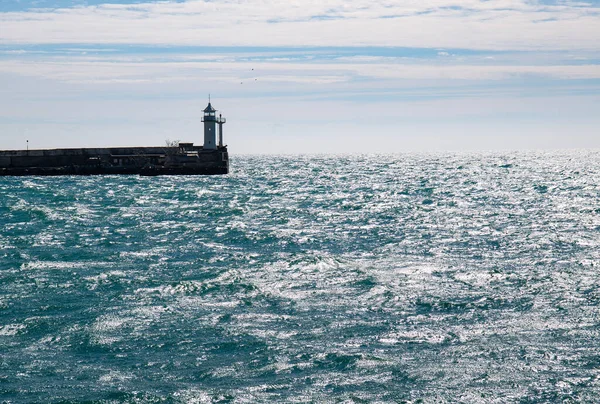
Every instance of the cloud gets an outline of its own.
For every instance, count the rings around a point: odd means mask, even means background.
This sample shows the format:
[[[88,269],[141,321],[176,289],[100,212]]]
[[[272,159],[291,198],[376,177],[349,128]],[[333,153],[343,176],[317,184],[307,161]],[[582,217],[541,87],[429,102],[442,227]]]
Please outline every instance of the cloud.
[[[276,0],[197,0],[199,1],[128,4],[112,4],[22,12],[0,13],[0,42],[16,44],[50,43],[91,44],[161,44],[235,46],[395,46],[488,49],[598,49],[597,39],[600,35],[600,14],[597,7],[569,2],[550,5],[523,0],[469,0],[450,2],[446,0],[386,0],[379,2],[360,0],[297,1],[283,2]]]
[[[441,64],[432,59],[406,59],[402,57],[384,57],[362,56],[307,59],[267,56],[226,53],[218,53],[195,55],[181,54],[171,54],[87,56],[84,51],[80,56],[59,56],[31,59],[17,54],[0,61],[0,73],[44,78],[73,83],[159,83],[185,81],[206,81],[233,84],[253,82],[255,86],[279,85],[283,83],[310,84],[318,85],[340,83],[359,85],[366,80],[372,87],[378,82],[384,85],[404,80],[437,81],[450,81],[454,80],[475,81],[505,80],[534,77],[566,80],[579,79],[600,79],[600,66],[592,63],[571,64],[569,60],[550,61],[544,64],[529,64],[513,60],[501,60],[497,62],[480,57],[476,59],[457,59]]]

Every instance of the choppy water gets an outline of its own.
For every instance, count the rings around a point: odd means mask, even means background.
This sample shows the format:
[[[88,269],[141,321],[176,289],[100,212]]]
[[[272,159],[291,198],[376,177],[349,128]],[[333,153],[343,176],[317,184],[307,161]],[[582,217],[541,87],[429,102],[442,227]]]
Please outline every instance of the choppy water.
[[[455,154],[336,157],[238,157],[232,161],[233,174],[215,177],[108,177],[0,178],[0,402],[36,402],[379,402],[472,403],[595,402],[600,394],[600,152],[571,152],[567,153]]]

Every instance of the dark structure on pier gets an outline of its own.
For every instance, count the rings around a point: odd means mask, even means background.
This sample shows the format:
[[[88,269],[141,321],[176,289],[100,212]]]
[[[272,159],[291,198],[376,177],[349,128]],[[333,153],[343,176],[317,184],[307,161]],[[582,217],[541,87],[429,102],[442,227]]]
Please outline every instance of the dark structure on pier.
[[[196,146],[192,143],[182,143],[160,147],[136,147],[90,148],[36,150],[0,150],[0,176],[59,175],[139,174],[152,176],[157,175],[207,175],[228,174],[229,164],[227,146],[223,144],[223,124],[227,121],[220,116],[216,117],[216,111],[209,102],[203,116],[204,128],[204,146]]]

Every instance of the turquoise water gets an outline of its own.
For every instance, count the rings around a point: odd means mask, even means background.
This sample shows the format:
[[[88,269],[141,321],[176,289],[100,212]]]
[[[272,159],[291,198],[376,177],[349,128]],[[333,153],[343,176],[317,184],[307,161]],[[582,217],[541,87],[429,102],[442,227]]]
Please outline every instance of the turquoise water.
[[[232,157],[232,175],[211,177],[139,177],[135,176],[0,178],[0,402],[202,403],[207,402],[359,402],[492,403],[595,402],[600,391],[600,152],[553,153],[417,154],[343,157]]]

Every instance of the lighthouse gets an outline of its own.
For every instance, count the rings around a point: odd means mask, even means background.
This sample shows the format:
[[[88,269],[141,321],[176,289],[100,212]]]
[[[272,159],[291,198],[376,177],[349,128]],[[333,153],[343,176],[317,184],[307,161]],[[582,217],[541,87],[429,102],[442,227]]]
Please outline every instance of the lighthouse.
[[[216,126],[217,122],[216,115],[216,110],[214,109],[209,100],[208,106],[204,110],[204,115],[202,120],[204,123],[204,141],[203,150],[215,150],[217,147],[216,140],[217,136],[216,131]]]
[[[208,106],[204,110],[204,114],[202,120],[204,123],[204,141],[203,150],[215,150],[218,148],[223,148],[223,124],[226,123],[226,119],[220,113],[218,117],[216,115],[216,110],[213,108],[209,99]],[[217,123],[218,125],[218,145],[217,142]]]

